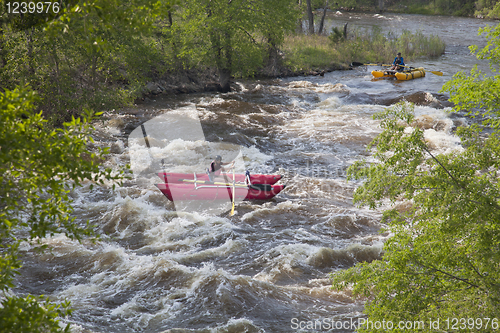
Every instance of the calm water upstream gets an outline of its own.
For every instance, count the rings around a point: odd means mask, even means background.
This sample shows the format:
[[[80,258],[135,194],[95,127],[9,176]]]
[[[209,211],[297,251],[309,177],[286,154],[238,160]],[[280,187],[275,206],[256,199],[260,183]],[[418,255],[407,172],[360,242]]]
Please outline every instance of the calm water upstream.
[[[352,326],[329,330],[328,325],[362,317],[363,303],[350,297],[349,292],[338,292],[330,290],[329,273],[352,266],[358,262],[379,258],[386,234],[380,234],[380,213],[352,205],[352,194],[357,183],[346,182],[345,169],[355,161],[371,156],[364,148],[380,130],[371,115],[404,98],[417,103],[416,114],[426,127],[425,135],[436,152],[447,152],[460,146],[453,134],[454,127],[467,121],[460,116],[446,114],[446,97],[438,93],[441,87],[458,70],[468,69],[477,61],[466,49],[470,44],[485,44],[477,35],[477,29],[491,22],[473,19],[403,15],[372,15],[347,13],[328,20],[327,29],[349,22],[349,27],[364,28],[379,24],[384,31],[420,30],[426,35],[439,35],[447,44],[445,55],[436,59],[407,61],[411,65],[444,72],[443,77],[427,73],[427,77],[405,82],[372,79],[369,68],[362,67],[352,70],[329,73],[322,77],[299,77],[279,80],[240,82],[241,92],[167,97],[110,115],[110,120],[97,124],[96,144],[112,147],[113,154],[105,163],[113,168],[141,158],[141,149],[132,150],[128,140],[129,134],[141,124],[166,113],[175,113],[181,108],[196,110],[207,141],[177,140],[161,145],[162,137],[151,137],[153,154],[177,165],[177,170],[202,172],[209,161],[202,158],[202,153],[227,155],[233,144],[241,146],[246,168],[255,173],[284,173],[287,188],[270,202],[241,202],[236,205],[236,214],[176,213],[174,206],[155,188],[155,168],[144,162],[144,168],[150,176],[135,178],[113,192],[110,185],[90,189],[89,184],[73,193],[79,222],[88,219],[99,228],[102,239],[95,244],[74,242],[61,235],[43,240],[53,251],[43,255],[35,254],[29,244],[23,248],[25,264],[18,282],[18,292],[44,293],[55,300],[69,299],[75,311],[71,319],[76,332],[292,332],[309,321],[322,321],[323,325],[307,332],[353,332]]]

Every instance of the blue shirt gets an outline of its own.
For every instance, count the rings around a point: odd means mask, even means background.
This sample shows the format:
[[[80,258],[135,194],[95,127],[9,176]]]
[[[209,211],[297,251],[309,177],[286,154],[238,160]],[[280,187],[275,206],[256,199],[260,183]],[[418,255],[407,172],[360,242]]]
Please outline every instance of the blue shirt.
[[[395,57],[393,64],[395,65],[399,65],[403,66],[405,65],[404,62],[403,57]]]

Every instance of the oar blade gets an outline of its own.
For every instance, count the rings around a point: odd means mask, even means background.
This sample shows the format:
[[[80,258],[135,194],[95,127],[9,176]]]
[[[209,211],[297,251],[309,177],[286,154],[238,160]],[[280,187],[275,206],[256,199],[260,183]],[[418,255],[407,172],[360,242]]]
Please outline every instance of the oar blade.
[[[233,198],[232,203],[232,208],[230,214],[230,216],[233,216],[234,215],[235,207],[235,203]]]
[[[234,215],[235,205],[235,175],[234,164],[233,167],[233,180],[232,197],[232,207],[231,211],[230,216],[232,216]]]
[[[431,73],[432,73],[439,76],[443,76],[443,73],[439,71],[431,71]]]
[[[384,64],[378,63],[380,64],[374,63],[365,63],[357,62],[353,62],[349,65],[352,67],[367,66],[393,66],[390,64]]]
[[[353,62],[349,65],[352,67],[357,67],[365,65],[363,64],[365,63],[357,62]]]

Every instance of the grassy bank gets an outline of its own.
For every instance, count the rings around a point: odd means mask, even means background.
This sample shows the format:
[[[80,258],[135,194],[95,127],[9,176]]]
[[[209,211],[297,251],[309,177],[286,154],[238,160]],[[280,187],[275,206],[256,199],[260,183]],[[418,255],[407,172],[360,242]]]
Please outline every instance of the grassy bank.
[[[425,36],[420,32],[413,33],[406,31],[396,37],[392,32],[385,36],[377,28],[369,32],[356,31],[347,34],[347,38],[333,34],[329,36],[313,35],[299,35],[287,36],[283,47],[284,57],[284,65],[293,72],[301,72],[336,69],[352,62],[364,62],[391,63],[397,52],[402,52],[404,58],[407,63],[419,58],[439,56],[444,53],[445,44],[438,36]]]

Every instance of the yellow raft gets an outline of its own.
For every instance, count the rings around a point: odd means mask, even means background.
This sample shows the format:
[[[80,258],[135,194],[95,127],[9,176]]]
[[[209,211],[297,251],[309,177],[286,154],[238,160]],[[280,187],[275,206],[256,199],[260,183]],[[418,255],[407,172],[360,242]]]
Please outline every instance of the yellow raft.
[[[420,68],[410,68],[410,70],[407,70],[400,72],[392,70],[375,70],[371,72],[373,76],[377,78],[388,77],[394,77],[398,80],[410,80],[416,78],[424,77],[425,76],[425,72],[423,68],[419,67]]]

